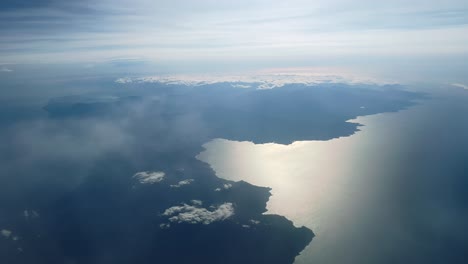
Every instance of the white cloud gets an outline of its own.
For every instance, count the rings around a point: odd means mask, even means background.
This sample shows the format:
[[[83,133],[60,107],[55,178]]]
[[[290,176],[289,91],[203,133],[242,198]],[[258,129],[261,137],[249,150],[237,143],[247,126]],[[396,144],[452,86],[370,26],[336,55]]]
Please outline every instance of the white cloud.
[[[212,211],[207,209],[185,204],[178,206],[174,206],[166,209],[163,215],[169,217],[169,222],[181,223],[200,224],[209,224],[213,222],[225,220],[234,215],[234,208],[232,203],[226,203],[222,204]]]
[[[1,67],[3,68],[0,68],[0,72],[12,72],[14,71],[10,69],[5,67]]]
[[[245,228],[251,228],[253,224],[254,225],[259,225],[260,223],[260,221],[251,219],[249,220],[249,224],[242,224],[242,227]]]
[[[237,88],[249,88],[252,86],[250,85],[236,84],[231,84],[232,87]]]
[[[119,78],[114,82],[122,84],[128,83],[132,83],[133,82],[131,78]]]
[[[136,173],[133,177],[137,179],[140,183],[145,184],[151,184],[160,182],[164,179],[165,175],[165,173],[160,171],[156,172],[144,171],[145,172],[140,172]]]
[[[173,188],[178,188],[182,186],[191,184],[194,180],[195,179],[188,179],[180,181],[179,180],[178,184],[172,185],[169,186]]]
[[[170,225],[169,223],[163,223],[158,226],[162,229],[167,229],[171,226]]]
[[[12,235],[12,231],[6,229],[2,229],[0,233],[6,238],[8,238]]]
[[[453,86],[465,89],[466,90],[468,90],[468,85],[461,84],[459,83],[453,83],[452,86]]]
[[[222,190],[227,190],[231,188],[232,188],[232,184],[228,184],[230,183],[226,184],[223,184],[222,188],[217,188],[214,190],[218,192]]]
[[[24,215],[25,219],[28,219],[33,218],[31,219],[38,218],[40,216],[38,212],[34,210],[29,210],[27,209],[23,211],[23,217]]]
[[[249,222],[256,225],[260,224],[260,221],[252,219],[249,221]]]
[[[191,200],[191,203],[194,205],[200,206],[204,203],[200,200]]]

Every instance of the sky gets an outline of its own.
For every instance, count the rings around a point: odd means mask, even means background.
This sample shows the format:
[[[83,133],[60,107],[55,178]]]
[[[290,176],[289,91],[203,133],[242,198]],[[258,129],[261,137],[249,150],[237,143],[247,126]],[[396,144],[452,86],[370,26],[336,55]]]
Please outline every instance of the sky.
[[[77,63],[89,66],[100,63],[117,62],[133,63],[142,61],[185,70],[242,68],[334,66],[368,69],[378,68],[382,71],[397,68],[413,71],[417,68],[425,68],[424,72],[429,75],[441,69],[453,75],[451,81],[463,82],[460,78],[466,75],[462,70],[468,57],[468,2],[464,0],[430,1],[415,0],[411,1],[331,0],[303,1],[249,0],[227,1],[203,0],[198,1],[180,0],[133,0],[58,1],[54,0],[20,1],[7,0],[0,2],[0,63],[2,74],[20,64],[38,64]]]

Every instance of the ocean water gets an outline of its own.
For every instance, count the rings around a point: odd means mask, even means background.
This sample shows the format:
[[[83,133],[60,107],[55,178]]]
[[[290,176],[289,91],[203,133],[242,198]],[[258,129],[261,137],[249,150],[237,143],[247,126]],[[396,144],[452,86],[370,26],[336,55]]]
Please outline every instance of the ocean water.
[[[311,228],[316,236],[306,249],[297,257],[295,263],[463,263],[468,247],[468,193],[465,189],[468,185],[468,97],[468,91],[462,89],[440,88],[433,91],[429,98],[406,110],[357,118],[349,121],[362,124],[361,130],[352,136],[323,141],[299,141],[286,145],[272,143],[262,144],[215,139],[205,144],[205,149],[197,158],[211,165],[218,177],[235,181],[242,180],[253,184],[272,188],[267,213],[283,215],[292,220],[296,226],[305,226]]]

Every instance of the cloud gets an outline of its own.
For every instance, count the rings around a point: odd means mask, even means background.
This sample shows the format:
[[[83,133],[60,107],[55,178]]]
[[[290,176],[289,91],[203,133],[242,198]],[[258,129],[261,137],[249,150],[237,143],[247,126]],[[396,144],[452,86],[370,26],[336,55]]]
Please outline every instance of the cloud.
[[[182,186],[191,184],[194,180],[195,179],[188,179],[180,181],[179,180],[178,184],[172,185],[169,186],[173,188],[178,188]]]
[[[287,5],[285,1],[216,1],[175,1],[152,1],[104,0],[100,1],[75,1],[71,4],[64,1],[54,1],[45,8],[34,7],[18,9],[1,10],[0,14],[4,25],[0,30],[2,36],[0,57],[9,62],[43,62],[104,61],[119,65],[139,64],[139,57],[169,64],[179,61],[198,69],[212,62],[245,68],[247,62],[267,64],[297,61],[310,63],[311,59],[328,61],[330,55],[342,58],[347,55],[359,60],[363,54],[388,56],[390,52],[404,56],[408,54],[445,54],[449,53],[466,54],[467,13],[465,4],[460,0],[436,1],[388,1],[392,4],[365,0],[305,1],[299,0]],[[432,43],[426,47],[420,44],[428,42]],[[441,36],[434,41],[434,35]]]
[[[231,84],[232,87],[237,88],[250,88],[251,86],[252,85],[237,84]]]
[[[27,220],[31,218],[31,219],[38,218],[40,216],[38,212],[34,210],[27,210],[27,209],[23,211],[23,215],[25,218]]]
[[[3,68],[0,68],[0,72],[12,72],[14,71],[10,69],[5,67],[1,67]]]
[[[0,175],[15,175],[15,185],[18,190],[26,190],[30,188],[40,188],[36,182],[46,185],[48,182],[58,180],[57,175],[65,175],[67,180],[62,181],[64,186],[77,186],[91,173],[92,168],[117,154],[119,160],[131,165],[118,172],[138,186],[142,183],[152,183],[162,179],[157,174],[147,179],[152,171],[147,168],[161,168],[156,170],[161,170],[164,165],[156,161],[178,146],[195,143],[200,144],[198,140],[205,135],[204,124],[200,121],[198,116],[192,116],[192,113],[175,116],[169,120],[161,115],[161,101],[157,101],[152,96],[126,101],[124,95],[124,99],[114,101],[126,103],[119,104],[118,109],[107,111],[105,116],[96,115],[81,117],[67,116],[52,117],[42,114],[43,110],[34,104],[34,109],[40,116],[26,117],[12,115],[12,124],[1,128],[0,135],[3,140],[0,146],[0,153],[8,153],[15,156],[8,157],[0,154]],[[96,97],[84,96],[83,103],[88,104],[88,98],[100,98],[107,94],[112,101],[115,94],[106,92]],[[7,186],[6,182],[10,181],[8,177],[0,180],[0,186]],[[47,173],[36,173],[38,168],[47,167]],[[68,103],[67,100],[57,98],[58,102]],[[175,182],[168,182],[166,186],[177,183],[179,179]],[[155,134],[161,137],[154,141]],[[21,214],[26,209],[36,208],[21,208]],[[48,164],[62,164],[59,166],[52,166]],[[72,101],[81,103],[78,99]],[[35,180],[30,180],[33,174]]]
[[[204,203],[200,200],[191,200],[191,202],[193,205],[197,205],[200,206]]]
[[[158,226],[162,229],[167,229],[171,226],[170,225],[169,223],[163,223]]]
[[[468,90],[468,85],[466,85],[458,83],[452,83],[454,84],[450,84],[453,86],[465,89],[466,90]]]
[[[252,219],[250,220],[249,221],[249,222],[255,225],[261,224],[260,223],[260,221]]]
[[[184,204],[180,206],[174,206],[166,209],[163,215],[169,217],[170,222],[180,223],[201,224],[209,224],[218,221],[222,221],[229,218],[234,215],[234,208],[232,203],[224,203],[217,207],[215,210],[211,211],[205,208],[200,208],[195,206]]]
[[[131,78],[126,77],[124,78],[119,78],[114,82],[122,84],[128,83],[132,83],[133,82]]]
[[[2,229],[0,233],[6,238],[8,238],[12,235],[12,231],[6,229]]]
[[[221,187],[223,188],[217,188],[214,190],[218,192],[222,190],[227,190],[231,188],[232,188],[232,184],[231,184],[227,183],[229,184],[225,184]]]
[[[4,131],[3,137],[9,139],[4,142],[8,142],[10,147],[21,153],[20,160],[39,160],[44,161],[46,158],[57,162],[57,160],[78,160],[82,161],[87,160],[92,161],[96,159],[100,156],[111,151],[122,150],[122,146],[126,144],[130,138],[129,134],[124,131],[117,121],[113,121],[91,119],[69,120],[45,119],[37,119],[29,121],[18,122],[8,130]]]
[[[160,182],[164,179],[165,175],[165,173],[164,172],[156,171],[157,172],[143,171],[145,172],[140,172],[136,173],[133,177],[137,179],[140,183],[145,184],[152,184]]]

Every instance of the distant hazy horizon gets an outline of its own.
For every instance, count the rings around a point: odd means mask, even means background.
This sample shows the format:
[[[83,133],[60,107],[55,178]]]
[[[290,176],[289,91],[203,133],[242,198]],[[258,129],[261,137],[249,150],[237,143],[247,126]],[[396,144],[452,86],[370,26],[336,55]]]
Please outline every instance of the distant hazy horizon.
[[[107,72],[126,72],[130,74],[190,73],[237,72],[275,68],[314,67],[344,68],[361,74],[404,81],[468,83],[465,70],[468,66],[468,3],[462,0],[436,1],[375,1],[363,0],[305,1],[301,0],[287,1],[189,1],[109,0],[67,2],[52,0],[28,1],[8,1],[0,2],[0,33],[3,37],[0,41],[0,78],[15,71],[26,76],[29,72],[21,70],[29,65],[41,68],[50,67],[52,71],[62,71],[69,67],[73,70],[91,74]]]

